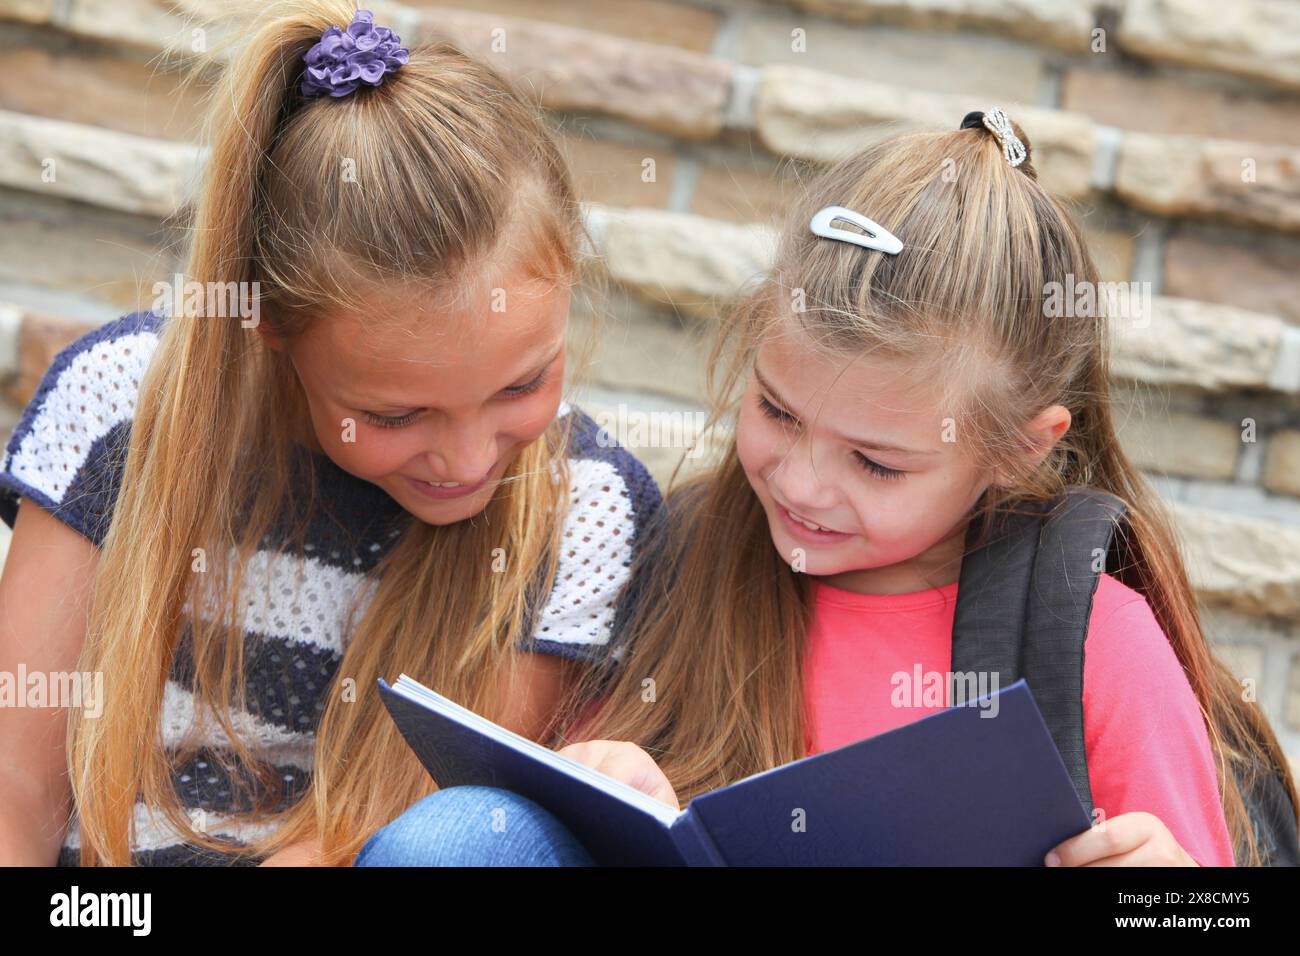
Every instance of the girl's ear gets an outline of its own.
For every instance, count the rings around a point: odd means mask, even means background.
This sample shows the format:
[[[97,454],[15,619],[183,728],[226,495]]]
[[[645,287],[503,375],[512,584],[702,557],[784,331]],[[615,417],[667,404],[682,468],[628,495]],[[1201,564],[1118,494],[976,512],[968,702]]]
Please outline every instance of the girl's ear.
[[[257,332],[262,338],[265,345],[272,350],[281,352],[285,351],[286,346],[282,339],[281,339],[269,330],[264,323],[259,323],[257,327]]]
[[[1025,427],[1026,440],[1021,444],[1024,466],[1031,470],[1041,463],[1057,443],[1067,432],[1072,422],[1072,417],[1068,409],[1060,405],[1052,405],[1040,412]],[[993,484],[1001,486],[1009,485],[1010,479],[1004,470],[1000,469],[996,472]]]
[[[1033,438],[1035,447],[1031,449],[1036,457],[1036,463],[1042,460],[1068,431],[1072,423],[1072,416],[1068,409],[1060,405],[1052,405],[1040,412],[1030,424],[1028,431]]]

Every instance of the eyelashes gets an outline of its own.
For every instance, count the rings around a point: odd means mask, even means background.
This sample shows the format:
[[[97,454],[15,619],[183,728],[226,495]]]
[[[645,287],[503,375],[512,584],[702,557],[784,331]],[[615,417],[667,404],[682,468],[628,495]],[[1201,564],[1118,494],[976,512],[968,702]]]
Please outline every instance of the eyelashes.
[[[415,418],[417,414],[416,412],[411,412],[401,416],[394,417],[380,416],[367,411],[363,413],[367,421],[372,425],[385,428],[393,428],[400,427],[407,424]]]
[[[858,463],[878,477],[888,480],[894,480],[902,477],[906,473],[895,469],[888,468],[868,458],[854,450],[853,455]]]
[[[757,398],[759,407],[768,418],[788,424],[797,424],[795,418],[791,415],[783,410],[778,408],[769,402],[763,394],[758,394]]]
[[[895,480],[903,477],[906,473],[902,471],[884,466],[855,450],[852,454],[855,461],[862,467],[877,477],[886,480]],[[760,393],[757,396],[759,408],[770,419],[791,425],[798,425],[797,420],[794,416],[775,406]]]
[[[410,412],[400,416],[381,416],[365,410],[363,414],[368,423],[377,427],[386,428],[398,428],[410,423],[418,416],[418,412]],[[505,389],[504,394],[509,398],[518,398],[535,392],[542,388],[549,380],[549,372],[545,370],[532,381],[524,385]]]
[[[505,390],[506,394],[511,397],[517,397],[529,394],[538,390],[544,386],[549,379],[549,370],[543,370],[534,380],[521,386],[509,388]]]

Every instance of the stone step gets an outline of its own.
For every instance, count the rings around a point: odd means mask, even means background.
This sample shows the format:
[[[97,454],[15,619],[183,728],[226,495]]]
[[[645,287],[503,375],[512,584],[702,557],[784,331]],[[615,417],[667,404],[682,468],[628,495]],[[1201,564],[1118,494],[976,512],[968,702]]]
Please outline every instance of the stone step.
[[[1098,4],[1091,0],[1045,0],[1033,3],[1008,3],[1003,0],[927,0],[923,4],[904,0],[785,0],[793,8],[861,23],[886,23],[933,29],[962,29],[1014,36],[1069,52],[1090,50],[1104,37],[1105,47],[1154,64],[1188,65],[1265,82],[1281,89],[1300,89],[1300,5],[1272,0],[1233,0],[1230,7],[1219,0],[1111,0],[1099,27]]]
[[[1105,283],[1099,292],[1112,291],[1129,304],[1120,321],[1114,321],[1113,372],[1121,379],[1218,395],[1241,393],[1272,394],[1290,399],[1300,394],[1300,327],[1270,316],[1228,306],[1150,294],[1141,283]],[[646,302],[666,306],[695,319],[712,319],[764,274],[773,251],[775,235],[769,227],[743,225],[655,209],[610,207],[587,203],[586,218],[595,248],[589,251],[617,286],[631,291]],[[140,191],[123,193],[121,203],[147,201]],[[154,281],[169,281],[171,277],[160,270]],[[140,180],[140,189],[147,192],[153,180]]]
[[[1177,527],[1184,544],[1189,576],[1203,602],[1251,615],[1293,622],[1300,618],[1300,529],[1257,518],[1247,517],[1179,503],[1172,505]]]
[[[204,152],[198,145],[138,136],[93,126],[0,110],[0,185],[56,197],[76,199],[92,205],[165,219],[177,212],[197,185]]]
[[[727,130],[750,132],[777,155],[824,163],[896,130],[925,127],[952,128],[968,110],[986,106],[982,97],[930,93],[779,64],[755,68],[675,47],[605,35],[565,25],[479,13],[375,3],[408,43],[436,35],[446,36],[535,91],[547,109],[611,115],[688,141],[714,139]],[[1134,208],[1156,214],[1238,224],[1291,235],[1300,234],[1300,146],[1213,138],[1129,132],[1095,122],[1082,114],[1007,103],[1034,143],[1044,182],[1064,196],[1108,195]],[[58,26],[108,42],[151,45],[187,55],[196,42],[184,21],[151,0],[82,0]],[[220,54],[220,36],[205,37],[199,45],[207,57]],[[219,4],[191,2],[180,7],[214,11]]]
[[[1108,283],[1113,292],[1131,297],[1124,320],[1113,323],[1115,338],[1113,355],[1114,371],[1122,378],[1162,385],[1174,385],[1210,392],[1247,391],[1277,392],[1289,396],[1300,394],[1300,328],[1273,317],[1223,305],[1146,294],[1139,283]],[[745,226],[654,209],[618,209],[588,205],[588,218],[599,256],[610,276],[649,300],[664,303],[692,316],[712,317],[765,271],[774,246],[774,232],[763,226]]]
[[[1250,143],[1196,136],[1161,135],[1126,131],[1096,123],[1082,114],[1011,104],[1004,106],[1030,139],[1041,181],[1052,191],[1072,199],[1105,193],[1132,207],[1163,216],[1221,221],[1290,234],[1300,233],[1300,147],[1286,144]],[[765,66],[756,78],[752,125],[758,138],[771,152],[821,164],[831,162],[899,131],[954,128],[966,111],[983,108],[978,97],[926,93],[789,66]]]
[[[999,0],[927,0],[923,4],[904,0],[784,0],[790,10],[843,20],[848,24],[885,24],[937,32],[957,30],[1011,37],[1067,53],[1112,51],[1149,64],[1187,66],[1259,82],[1281,90],[1300,90],[1300,9],[1293,3],[1276,0],[1234,0],[1229,17],[1222,0],[1113,0],[1101,11],[1094,0],[1055,0],[1012,4]],[[205,14],[221,10],[217,0],[7,0],[0,18],[52,25],[77,34],[150,45],[162,37],[184,34],[185,24],[176,11]],[[628,24],[609,23],[610,15],[586,19],[571,9],[548,13],[542,0],[532,3],[516,1],[489,7],[494,20],[505,10],[525,18],[594,25],[633,34]],[[686,47],[697,46],[696,35],[707,35],[719,10],[748,9],[748,0],[711,0],[702,11],[685,10],[693,31],[662,29],[656,33]],[[444,5],[434,0],[404,6],[380,0],[371,0],[378,19],[395,27],[406,24],[405,11]],[[640,12],[647,16],[657,11],[642,3]],[[461,0],[466,7],[477,5],[470,0]]]

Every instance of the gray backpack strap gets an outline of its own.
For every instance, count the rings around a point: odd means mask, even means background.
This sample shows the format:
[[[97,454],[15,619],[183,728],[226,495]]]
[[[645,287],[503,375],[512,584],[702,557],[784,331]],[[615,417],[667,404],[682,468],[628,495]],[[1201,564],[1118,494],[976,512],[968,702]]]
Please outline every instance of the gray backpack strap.
[[[966,536],[966,552],[961,565],[952,639],[952,668],[955,682],[964,674],[996,674],[999,687],[1009,686],[1021,677],[1021,644],[1041,522],[1041,514],[1002,515],[981,546],[976,522],[971,523]],[[985,685],[983,681],[975,681],[972,686]]]
[[[1029,683],[1088,813],[1093,811],[1085,748],[1083,693],[1085,644],[1093,601],[1101,573],[1105,571],[1118,525],[1127,509],[1121,499],[1096,489],[1080,488],[1069,491],[1045,521],[1040,539],[1023,646],[1022,675]]]
[[[1093,810],[1085,748],[1082,693],[1084,645],[1095,590],[1113,540],[1117,520],[1126,510],[1119,498],[1094,489],[1077,487],[1051,502],[1020,505],[1018,513],[1001,516],[980,545],[980,529],[973,524],[967,535],[968,552],[962,564],[954,622],[952,667],[955,685],[961,674],[981,671],[997,674],[1000,688],[1022,678],[1026,679],[1087,813]]]
[[[1281,775],[1282,769],[1271,767],[1264,773],[1251,774],[1238,767],[1233,768],[1242,787],[1243,797],[1256,837],[1261,847],[1264,867],[1300,867],[1300,838],[1297,834],[1296,814]],[[1234,854],[1237,859],[1243,858],[1244,848],[1234,847]]]

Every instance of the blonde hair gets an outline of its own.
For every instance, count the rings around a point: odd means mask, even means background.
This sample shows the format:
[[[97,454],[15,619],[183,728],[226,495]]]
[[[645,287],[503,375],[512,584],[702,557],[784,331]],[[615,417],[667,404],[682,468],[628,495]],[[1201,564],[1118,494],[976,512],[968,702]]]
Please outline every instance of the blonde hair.
[[[568,493],[567,416],[517,456],[482,517],[437,527],[407,516],[399,539],[359,591],[350,615],[346,647],[316,732],[313,778],[301,800],[279,811],[280,776],[232,727],[231,708],[245,705],[245,643],[240,596],[250,559],[273,521],[292,516],[289,538],[302,556],[308,518],[318,502],[314,485],[291,483],[295,429],[310,428],[302,392],[288,359],[236,320],[175,317],[164,321],[157,351],[140,386],[120,495],[105,539],[90,612],[82,666],[108,674],[102,717],[89,721],[70,714],[69,759],[84,865],[130,863],[130,823],[137,797],[161,811],[188,841],[214,850],[257,857],[301,840],[319,841],[327,864],[349,864],[367,836],[436,787],[397,732],[376,692],[376,680],[403,671],[474,709],[492,716],[508,693],[530,607],[550,590]],[[296,93],[304,55],[330,24],[348,25],[356,8],[352,3],[312,0],[267,8],[212,90],[205,186],[196,203],[187,275],[198,282],[260,282],[267,330],[290,341],[327,313],[365,308],[369,292],[398,285],[449,297],[503,248],[528,249],[535,274],[566,282],[575,277],[583,223],[566,168],[536,109],[496,73],[443,42],[417,46],[399,71],[344,98],[303,99]],[[174,790],[173,767],[197,748],[197,722],[174,758],[160,745],[164,690],[183,633],[189,629],[197,719],[210,713],[230,742],[232,780],[250,790],[238,823],[271,823],[271,834],[240,850],[193,827]],[[205,574],[191,573],[191,554],[199,546],[213,557]],[[343,182],[342,158],[355,159],[361,184]],[[503,573],[489,566],[495,547],[511,556]],[[355,681],[355,703],[338,693],[344,679]]]
[[[1043,302],[1050,283],[1096,283],[1099,275],[1072,212],[1040,186],[1032,159],[1010,167],[994,135],[981,126],[949,132],[918,132],[893,136],[854,155],[819,175],[790,212],[770,277],[726,316],[711,353],[709,388],[715,406],[709,425],[731,412],[756,353],[768,335],[788,334],[792,323],[813,348],[847,359],[870,352],[909,363],[918,376],[943,385],[945,408],[976,463],[1011,475],[1004,486],[991,485],[970,516],[987,530],[990,518],[1027,502],[1050,500],[1072,485],[1088,485],[1118,495],[1130,508],[1117,578],[1144,594],[1177,655],[1207,720],[1229,829],[1241,863],[1259,863],[1261,854],[1242,799],[1256,772],[1288,765],[1260,708],[1242,700],[1237,680],[1210,650],[1167,509],[1125,455],[1116,438],[1109,387],[1106,315],[1053,318]],[[772,546],[765,512],[742,470],[733,440],[715,467],[668,492],[668,509],[634,570],[639,604],[621,639],[630,649],[620,673],[591,675],[609,699],[582,729],[583,736],[632,740],[655,754],[682,800],[804,756],[804,645],[810,608],[806,576],[795,573]],[[893,256],[816,237],[808,227],[815,212],[830,204],[858,210],[898,236],[906,248]],[[1058,402],[1072,413],[1072,427],[1038,467],[1022,466],[1023,426],[1039,411]],[[657,703],[646,703],[643,682],[652,678]],[[1299,804],[1289,773],[1282,769],[1293,804]],[[805,299],[802,311],[789,305],[796,292]]]

